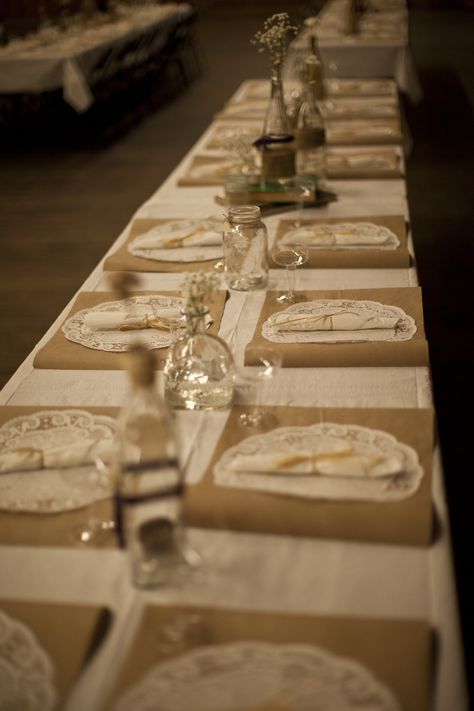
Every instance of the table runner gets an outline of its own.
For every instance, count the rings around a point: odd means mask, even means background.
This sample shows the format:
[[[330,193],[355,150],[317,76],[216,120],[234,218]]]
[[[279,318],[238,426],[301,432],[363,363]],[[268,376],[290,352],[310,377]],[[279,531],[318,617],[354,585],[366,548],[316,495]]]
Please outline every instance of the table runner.
[[[348,657],[364,665],[396,695],[404,711],[428,711],[430,695],[429,675],[431,664],[431,633],[427,623],[420,621],[327,616],[291,615],[186,606],[162,607],[147,605],[107,708],[111,709],[126,689],[137,682],[158,662],[168,660],[202,645],[216,645],[245,640],[258,640],[275,644],[304,644],[315,645],[341,657]],[[159,651],[162,630],[176,619],[183,623],[184,637],[168,654]],[[186,621],[190,630],[186,639]]]
[[[293,407],[264,407],[269,428],[306,425],[323,422],[336,422],[359,425],[388,432],[417,451],[424,470],[424,475],[417,493],[399,502],[342,501],[309,499],[292,496],[216,485],[213,474],[213,467],[227,449],[250,436],[261,433],[266,429],[243,428],[239,423],[239,415],[249,410],[245,407],[239,406],[233,408],[203,478],[195,485],[188,487],[186,497],[187,521],[194,526],[290,535],[421,545],[429,545],[432,530],[431,477],[433,441],[433,412],[429,410],[342,409],[330,408],[324,409]]]

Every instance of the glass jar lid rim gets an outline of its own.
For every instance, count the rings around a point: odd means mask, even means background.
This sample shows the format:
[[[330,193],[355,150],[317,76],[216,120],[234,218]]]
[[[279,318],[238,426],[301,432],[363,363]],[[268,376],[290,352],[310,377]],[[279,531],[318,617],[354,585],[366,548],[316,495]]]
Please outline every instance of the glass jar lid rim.
[[[231,222],[237,221],[248,220],[252,220],[256,219],[260,217],[260,210],[259,206],[253,205],[240,205],[229,207],[228,217]]]

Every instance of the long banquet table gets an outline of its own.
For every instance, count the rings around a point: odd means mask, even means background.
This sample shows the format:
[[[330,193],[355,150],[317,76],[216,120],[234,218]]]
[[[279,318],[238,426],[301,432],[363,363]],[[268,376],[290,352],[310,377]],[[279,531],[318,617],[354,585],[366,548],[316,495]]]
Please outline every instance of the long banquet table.
[[[132,587],[124,554],[119,550],[85,548],[27,545],[1,545],[1,598],[6,600],[103,605],[111,609],[114,623],[100,650],[81,677],[66,707],[71,711],[101,709],[115,682],[146,604],[189,604],[217,608],[379,619],[428,621],[436,638],[432,708],[439,711],[468,709],[466,695],[442,471],[437,446],[434,459],[432,501],[437,517],[436,534],[430,546],[414,546],[198,529],[189,529],[190,542],[203,554],[207,572],[185,588],[142,592]],[[282,368],[277,387],[265,387],[263,401],[268,406],[419,409],[433,407],[429,367],[366,367]],[[128,390],[127,375],[119,370],[34,369],[33,359],[61,325],[71,305],[67,306],[0,394],[1,406],[82,406],[119,407],[125,402]],[[211,125],[159,189],[139,209],[107,254],[113,254],[126,239],[134,218],[203,217],[220,212],[214,201],[216,187],[180,187],[177,182],[185,175],[194,157],[204,153],[213,129]],[[405,181],[401,178],[388,180],[335,180],[330,182],[339,199],[323,207],[306,210],[309,218],[402,214],[409,220]],[[418,286],[416,266],[394,269],[302,269],[298,275],[298,288],[341,289],[408,287]],[[199,481],[229,413],[178,412],[177,423],[182,435],[182,459],[190,484]],[[243,351],[253,332],[264,292],[230,293],[219,332],[232,348],[237,365],[243,363]],[[174,273],[140,273],[140,289],[177,289],[183,275]],[[110,289],[102,259],[81,287],[81,291],[103,292]],[[269,288],[284,288],[284,273],[271,269]],[[265,218],[271,239],[282,213]],[[411,234],[408,245],[413,256]]]

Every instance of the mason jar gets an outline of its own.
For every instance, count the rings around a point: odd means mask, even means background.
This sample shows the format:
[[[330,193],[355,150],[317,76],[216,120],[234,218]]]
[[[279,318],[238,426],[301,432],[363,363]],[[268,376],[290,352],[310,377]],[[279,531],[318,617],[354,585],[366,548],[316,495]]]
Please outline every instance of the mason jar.
[[[227,226],[224,231],[224,252],[225,270],[228,286],[233,289],[243,291],[248,291],[265,288],[268,282],[268,267],[267,260],[268,240],[266,227],[261,220],[259,207],[252,205],[229,206]]]

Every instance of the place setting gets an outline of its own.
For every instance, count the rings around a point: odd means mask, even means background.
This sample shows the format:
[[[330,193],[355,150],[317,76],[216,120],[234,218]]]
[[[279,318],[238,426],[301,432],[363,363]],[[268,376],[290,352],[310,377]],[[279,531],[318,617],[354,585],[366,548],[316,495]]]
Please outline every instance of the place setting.
[[[410,255],[408,250],[406,221],[403,215],[367,216],[340,218],[308,219],[304,217],[304,212],[299,212],[295,219],[283,219],[279,220],[271,253],[273,257],[289,249],[298,251],[304,248],[303,258],[299,266],[310,268],[405,268],[410,265]],[[275,265],[279,265],[278,259],[273,258]],[[308,256],[304,259],[306,252]]]
[[[34,367],[41,368],[111,370],[122,370],[125,366],[122,356],[137,339],[150,350],[158,350],[157,367],[163,367],[168,350],[184,325],[183,299],[178,292],[134,291],[127,298],[117,299],[116,294],[109,292],[80,292],[61,327],[35,356]],[[226,291],[216,291],[209,309],[206,326],[209,332],[217,335],[226,299]]]
[[[428,347],[424,331],[421,290],[417,287],[328,291],[292,291],[291,287],[285,292],[267,291],[252,339],[246,348],[245,363],[252,366],[251,348],[272,345],[281,353],[284,367],[414,366],[428,365]]]
[[[403,140],[400,123],[399,119],[393,118],[386,118],[384,119],[356,119],[346,120],[342,119],[325,122],[326,140],[329,145],[373,145],[402,144]]]
[[[264,533],[418,545],[430,545],[433,527],[433,514],[431,498],[431,478],[434,424],[433,410],[353,409],[250,405],[235,405],[231,411],[221,435],[199,481],[189,486],[186,495],[186,518],[190,526]]]
[[[105,547],[115,546],[112,500],[114,491],[112,466],[117,449],[118,424],[116,408],[97,407],[77,408],[67,407],[45,408],[29,406],[8,406],[0,408],[0,539],[6,544],[71,547],[86,545]]]
[[[2,671],[1,697],[2,709],[30,709],[34,711],[54,711],[65,707],[77,681],[102,644],[110,626],[111,614],[105,607],[85,604],[62,604],[54,602],[0,600],[0,664]]]
[[[138,218],[133,221],[126,242],[104,261],[104,271],[175,272],[197,271],[214,267],[223,258],[223,243],[224,215],[213,215],[206,218]]]
[[[248,610],[191,606],[147,605],[144,610],[106,706],[109,711],[150,711],[159,707],[165,711],[207,711],[212,708],[227,711],[305,711],[324,698],[324,711],[354,711],[363,707],[375,711],[428,711],[430,701],[431,631],[426,621],[346,616],[296,615]],[[166,634],[172,626],[173,634]]]
[[[403,170],[401,149],[397,146],[351,147],[328,147],[325,160],[326,174],[329,179],[372,179],[401,178],[404,174]]]

